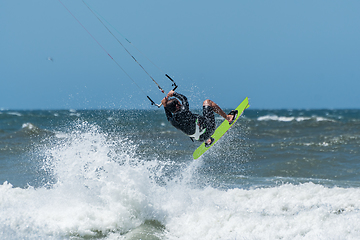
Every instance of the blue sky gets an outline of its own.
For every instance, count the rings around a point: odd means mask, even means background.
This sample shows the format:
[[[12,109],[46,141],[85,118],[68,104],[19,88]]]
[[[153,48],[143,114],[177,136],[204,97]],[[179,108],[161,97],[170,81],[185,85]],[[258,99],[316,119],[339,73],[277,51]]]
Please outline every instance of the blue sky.
[[[234,107],[248,95],[252,109],[360,108],[360,1],[284,1],[207,1],[139,0],[125,1],[111,0],[105,1],[85,0],[88,4],[117,29],[110,29],[158,83],[168,92],[171,88],[171,83],[163,74],[170,74],[179,86],[178,91],[188,96],[192,108],[200,108],[203,100],[210,98],[226,109]],[[0,1],[1,36],[0,41],[0,109],[81,109],[128,108],[153,109],[142,90],[158,103],[164,96],[150,79],[80,0],[61,0],[90,33],[143,90],[138,88],[58,1],[40,0]],[[149,62],[136,48],[158,66],[163,72]],[[133,45],[127,44],[122,35],[131,41]]]

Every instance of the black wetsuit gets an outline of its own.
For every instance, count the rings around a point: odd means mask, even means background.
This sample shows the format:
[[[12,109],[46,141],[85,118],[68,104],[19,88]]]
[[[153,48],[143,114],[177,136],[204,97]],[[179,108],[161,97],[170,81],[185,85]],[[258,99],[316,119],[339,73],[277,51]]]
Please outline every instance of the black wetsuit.
[[[190,137],[195,140],[202,141],[209,139],[214,132],[216,128],[215,118],[214,113],[212,107],[208,106],[203,106],[203,116],[196,114],[191,113],[189,109],[189,104],[186,97],[184,95],[174,92],[173,96],[179,99],[182,103],[181,109],[174,113],[172,113],[165,107],[165,111],[168,121],[176,128],[180,130]],[[204,133],[199,136],[194,136],[197,130]],[[200,127],[197,129],[196,124]]]

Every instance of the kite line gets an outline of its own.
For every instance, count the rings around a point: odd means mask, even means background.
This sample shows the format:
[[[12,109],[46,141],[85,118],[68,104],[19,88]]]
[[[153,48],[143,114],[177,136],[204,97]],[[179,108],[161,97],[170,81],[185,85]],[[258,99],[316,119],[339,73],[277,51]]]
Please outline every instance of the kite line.
[[[160,108],[162,104],[156,104],[144,91],[127,72],[120,65],[109,53],[86,28],[75,16],[64,4],[61,0],[58,0],[61,4],[70,14],[80,25],[91,37],[101,48],[114,62],[128,77],[141,91],[150,101],[152,105],[154,105]],[[100,22],[107,30],[117,41],[125,50],[130,56],[141,68],[150,78],[157,86],[160,91],[165,94],[165,92],[161,87],[155,80],[127,49],[120,41],[104,23],[99,17],[99,16],[111,26],[101,15],[96,12],[83,0],[82,1],[84,4],[90,11]],[[138,49],[126,38],[119,32],[113,27],[120,35],[124,37],[126,41],[130,43],[133,46],[144,56],[155,66],[163,73],[164,73],[161,69],[148,58]],[[167,74],[164,75],[172,82],[173,90],[174,90],[178,87],[173,79]]]

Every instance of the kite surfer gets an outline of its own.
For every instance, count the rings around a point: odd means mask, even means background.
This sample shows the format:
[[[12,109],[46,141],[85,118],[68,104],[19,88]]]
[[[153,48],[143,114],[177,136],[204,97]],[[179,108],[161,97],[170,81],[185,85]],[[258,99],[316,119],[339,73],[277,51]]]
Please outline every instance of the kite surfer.
[[[228,121],[230,125],[236,117],[237,111],[231,111],[228,115],[215,103],[211,100],[208,99],[203,102],[203,115],[193,114],[189,109],[189,104],[186,96],[171,90],[167,95],[161,102],[164,107],[166,116],[168,121],[176,128],[180,130],[190,137],[193,140],[201,141],[205,141],[205,146],[210,147],[214,140],[211,136],[215,132],[216,126],[214,112],[218,114]]]

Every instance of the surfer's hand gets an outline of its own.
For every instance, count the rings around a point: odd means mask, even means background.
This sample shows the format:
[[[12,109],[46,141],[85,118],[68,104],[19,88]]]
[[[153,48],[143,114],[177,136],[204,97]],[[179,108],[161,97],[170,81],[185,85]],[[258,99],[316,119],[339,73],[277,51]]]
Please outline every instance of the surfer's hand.
[[[173,90],[169,91],[169,93],[167,95],[167,97],[173,97],[174,91]]]
[[[161,100],[162,105],[163,105],[165,108],[168,101],[168,97],[165,97],[165,98]]]

